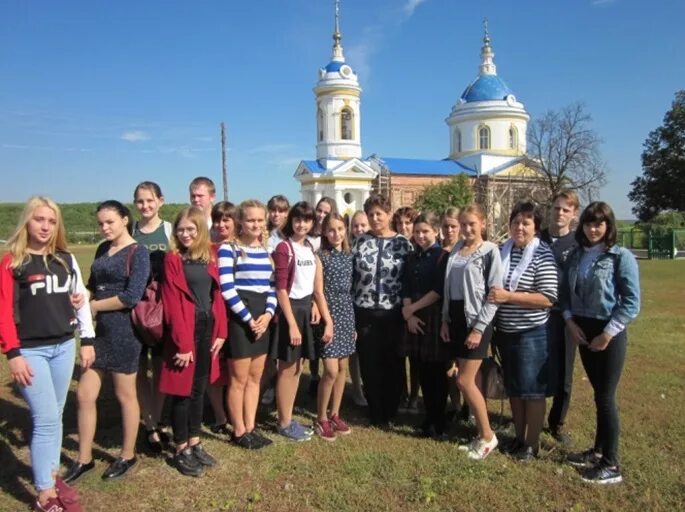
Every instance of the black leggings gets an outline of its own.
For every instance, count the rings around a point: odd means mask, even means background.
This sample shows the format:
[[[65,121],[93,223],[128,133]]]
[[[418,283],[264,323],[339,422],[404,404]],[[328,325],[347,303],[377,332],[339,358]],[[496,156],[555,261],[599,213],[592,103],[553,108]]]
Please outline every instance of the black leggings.
[[[197,311],[195,317],[195,352],[194,357],[195,365],[192,388],[190,396],[172,396],[172,423],[174,442],[178,444],[186,443],[191,438],[200,436],[203,413],[204,397],[209,375],[210,361],[211,336],[213,327],[213,318],[211,313]]]
[[[426,413],[424,424],[425,427],[433,426],[435,430],[436,434],[443,434],[445,430],[445,412],[448,393],[447,366],[445,362],[422,362],[420,368],[420,383],[423,394]]]
[[[554,431],[564,424],[569,409],[572,391],[574,366],[577,349],[575,343],[565,334],[565,322],[560,312],[552,310],[548,323],[548,334],[550,350],[550,364],[554,366],[556,371],[550,378],[557,378],[554,397],[548,416],[548,426]]]
[[[581,345],[579,349],[581,359],[589,380],[593,388],[596,407],[596,434],[594,448],[597,452],[602,454],[605,463],[612,466],[618,465],[618,452],[620,425],[619,420],[619,414],[616,401],[616,392],[624,364],[627,347],[627,337],[625,329],[612,339],[605,350],[598,352],[590,351],[585,345]],[[608,321],[579,317],[573,318],[583,331],[588,342],[601,333]]]
[[[399,310],[371,310],[355,308],[356,326],[358,335],[357,348],[365,394],[367,399],[369,419],[372,425],[381,426],[386,424],[396,415],[399,404],[403,379],[403,359],[399,354],[400,338],[404,322]]]

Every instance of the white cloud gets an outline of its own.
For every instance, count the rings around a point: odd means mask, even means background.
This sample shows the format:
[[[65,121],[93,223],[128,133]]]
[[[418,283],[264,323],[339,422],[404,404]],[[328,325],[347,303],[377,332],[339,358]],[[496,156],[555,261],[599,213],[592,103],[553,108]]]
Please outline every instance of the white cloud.
[[[122,134],[120,138],[125,141],[130,142],[140,142],[149,140],[148,134],[142,131],[127,131]]]
[[[407,0],[403,8],[403,10],[407,18],[411,17],[419,6],[427,0]]]

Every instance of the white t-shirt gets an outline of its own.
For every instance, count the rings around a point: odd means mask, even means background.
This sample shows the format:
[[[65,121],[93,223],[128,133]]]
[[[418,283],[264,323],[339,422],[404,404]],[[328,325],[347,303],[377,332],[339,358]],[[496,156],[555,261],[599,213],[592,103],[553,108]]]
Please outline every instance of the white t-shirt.
[[[293,242],[292,245],[294,251],[295,265],[294,277],[289,297],[293,299],[300,299],[312,295],[314,287],[314,282],[316,271],[316,260],[313,252],[309,245],[304,245]]]
[[[307,238],[311,244],[313,248],[314,252],[316,252],[320,250],[321,242],[321,236],[313,236],[307,235]]]

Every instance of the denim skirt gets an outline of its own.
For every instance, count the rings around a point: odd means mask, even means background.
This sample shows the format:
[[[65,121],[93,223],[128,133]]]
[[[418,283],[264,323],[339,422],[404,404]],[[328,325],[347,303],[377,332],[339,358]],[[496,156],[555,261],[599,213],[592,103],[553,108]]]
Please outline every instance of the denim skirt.
[[[545,324],[530,329],[513,333],[498,331],[496,335],[496,344],[501,353],[503,374],[505,387],[510,398],[533,399],[541,399],[553,395],[549,372],[549,351],[547,331]]]

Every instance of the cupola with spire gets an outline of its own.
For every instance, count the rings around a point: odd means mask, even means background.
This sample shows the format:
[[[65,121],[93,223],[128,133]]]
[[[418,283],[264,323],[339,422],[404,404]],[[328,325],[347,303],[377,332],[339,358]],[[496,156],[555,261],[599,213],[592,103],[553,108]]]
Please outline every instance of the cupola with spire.
[[[479,71],[478,75],[466,88],[453,107],[449,116],[446,120],[450,133],[450,158],[456,159],[477,153],[506,156],[519,156],[525,154],[527,124],[529,117],[522,103],[518,102],[512,91],[502,78],[498,76],[494,58],[495,54],[491,42],[487,19],[483,22],[484,28],[483,45],[481,49]]]
[[[360,102],[361,88],[356,74],[345,60],[342,43],[342,35],[340,31],[340,0],[335,0],[335,17],[332,53],[330,62],[319,70],[319,79],[314,89],[317,111],[317,159],[344,159],[361,157],[360,116]]]

